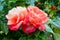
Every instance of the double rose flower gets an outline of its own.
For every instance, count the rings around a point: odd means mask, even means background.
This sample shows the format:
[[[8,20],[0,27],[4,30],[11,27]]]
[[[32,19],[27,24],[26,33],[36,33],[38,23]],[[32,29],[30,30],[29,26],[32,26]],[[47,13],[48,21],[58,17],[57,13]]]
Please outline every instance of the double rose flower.
[[[34,32],[36,29],[43,30],[47,29],[46,28],[44,24],[48,21],[49,18],[48,18],[47,14],[37,7],[33,6],[28,6],[27,8],[23,7],[17,7],[10,10],[6,16],[6,17],[8,20],[7,26],[8,25],[10,30],[16,31],[17,30],[21,27],[22,27],[23,32],[25,32],[27,34]]]

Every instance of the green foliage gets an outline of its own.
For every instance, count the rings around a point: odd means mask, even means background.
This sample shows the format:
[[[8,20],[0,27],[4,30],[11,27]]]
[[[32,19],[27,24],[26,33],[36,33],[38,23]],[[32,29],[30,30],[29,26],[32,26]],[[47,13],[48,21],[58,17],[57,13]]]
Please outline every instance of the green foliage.
[[[0,40],[60,40],[60,0],[0,0]],[[10,9],[14,8],[12,7],[21,6],[25,6],[26,7],[30,5],[35,6],[37,6],[38,7],[47,13],[49,18],[51,19],[46,23],[45,27],[46,25],[46,30],[44,31],[37,30],[37,31],[31,34],[27,35],[23,32],[21,31],[23,30],[18,29],[20,30],[13,32],[15,31],[12,31],[8,30],[7,22],[6,15]]]
[[[52,33],[53,33],[53,31],[47,24],[46,26],[46,31]]]
[[[60,40],[60,34],[55,33],[54,36],[55,40]]]

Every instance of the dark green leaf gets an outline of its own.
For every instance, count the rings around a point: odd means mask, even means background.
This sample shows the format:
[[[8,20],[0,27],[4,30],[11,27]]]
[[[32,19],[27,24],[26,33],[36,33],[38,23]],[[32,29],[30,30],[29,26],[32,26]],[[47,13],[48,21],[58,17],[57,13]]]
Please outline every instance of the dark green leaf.
[[[60,5],[58,5],[58,10],[60,10]]]

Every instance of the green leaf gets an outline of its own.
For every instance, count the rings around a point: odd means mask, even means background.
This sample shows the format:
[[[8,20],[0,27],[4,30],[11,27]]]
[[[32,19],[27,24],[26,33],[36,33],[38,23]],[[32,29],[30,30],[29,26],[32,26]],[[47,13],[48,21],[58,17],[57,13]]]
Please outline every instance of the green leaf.
[[[0,27],[1,25],[1,29],[7,36],[8,30],[8,28],[6,23],[3,23],[1,20],[0,25],[1,23]]]
[[[54,33],[54,39],[56,40],[60,40],[60,34],[56,33]]]
[[[60,21],[58,20],[57,20],[53,22],[54,25],[60,28]]]
[[[37,0],[33,0],[37,2],[39,1]]]
[[[55,25],[56,27],[60,28],[60,20],[58,19],[54,21],[52,21],[51,19],[49,20],[51,24]]]
[[[10,0],[10,2],[16,3],[17,0]]]
[[[54,5],[54,1],[52,0],[50,0],[50,4],[53,5]]]
[[[37,30],[34,34],[36,36],[34,37],[39,37],[40,33],[41,32]]]
[[[33,6],[36,4],[34,4],[34,0],[28,0],[28,1],[32,7]]]
[[[59,33],[60,35],[60,28],[56,27],[54,27],[54,31],[53,29],[54,33]]]
[[[36,5],[34,3],[39,1],[37,0],[28,0],[28,3],[32,6]]]
[[[48,13],[52,10],[51,9],[50,10],[47,6],[44,10],[45,11]]]
[[[0,11],[2,11],[3,7],[4,6],[0,5]]]
[[[6,37],[5,37],[1,40],[10,40]]]
[[[44,1],[46,2],[44,3],[46,7],[50,8],[51,6],[51,5],[48,1]]]
[[[57,11],[55,15],[55,16],[60,18],[60,11]]]
[[[2,32],[4,31],[0,31],[0,34],[4,33]]]
[[[53,33],[53,31],[48,25],[44,25],[46,26],[46,31],[52,33]]]
[[[26,40],[26,37],[20,37],[19,40]]]
[[[8,32],[8,28],[5,23],[4,26],[3,26],[5,34],[9,33]]]
[[[52,16],[56,14],[56,10],[50,10],[49,16],[52,17],[54,17]]]
[[[58,8],[59,11],[60,9],[60,5],[59,4],[57,8]]]
[[[0,0],[0,2],[3,2],[5,0]]]
[[[6,2],[4,2],[3,1],[2,6],[6,6]]]

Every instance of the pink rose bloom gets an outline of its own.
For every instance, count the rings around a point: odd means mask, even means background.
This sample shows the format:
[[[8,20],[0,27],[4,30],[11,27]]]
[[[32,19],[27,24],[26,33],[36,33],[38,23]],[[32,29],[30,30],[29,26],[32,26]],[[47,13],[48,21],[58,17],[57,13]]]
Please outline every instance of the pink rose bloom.
[[[22,30],[27,34],[34,32],[36,29],[37,28],[40,30],[45,30],[46,28],[44,24],[48,21],[49,18],[47,17],[48,15],[40,9],[38,7],[32,6],[28,6],[28,9],[27,7],[28,15],[30,15],[26,17],[29,17],[25,19],[27,20],[24,20],[24,25],[22,25]],[[26,22],[26,23],[25,24],[25,22]]]
[[[33,6],[28,6],[27,8],[23,7],[18,7],[14,8],[11,10],[9,12],[6,16],[7,20],[8,18],[8,23],[7,24],[9,27],[9,29],[14,31],[18,30],[21,25],[22,27],[23,32],[25,32],[27,34],[29,34],[33,32],[37,29],[41,30],[45,30],[46,29],[44,24],[49,20],[47,19],[49,19],[47,14],[37,7]]]
[[[14,30],[14,31],[18,30],[19,26],[20,27],[24,20],[27,14],[27,11],[25,7],[18,7],[11,9],[6,16],[6,17],[8,20],[7,26],[8,25],[10,30]]]
[[[47,18],[48,15],[40,9],[37,7],[33,6],[29,6],[27,9],[29,14],[29,20],[31,24],[36,25],[40,25],[46,23],[48,20],[48,16]]]

